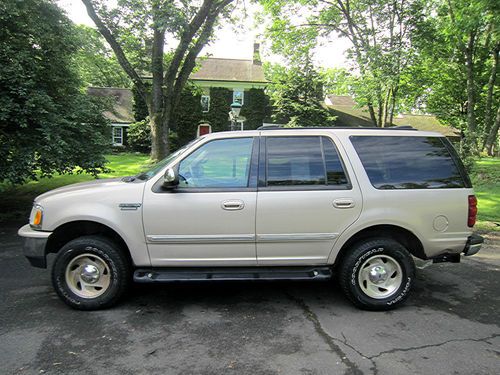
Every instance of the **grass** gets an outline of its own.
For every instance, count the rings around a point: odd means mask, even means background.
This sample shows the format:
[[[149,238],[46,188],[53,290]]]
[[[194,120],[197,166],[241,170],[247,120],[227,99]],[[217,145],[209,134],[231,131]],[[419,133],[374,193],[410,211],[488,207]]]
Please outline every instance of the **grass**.
[[[75,174],[71,175],[58,175],[51,178],[45,178],[18,186],[12,186],[0,183],[0,222],[12,221],[21,222],[26,220],[34,198],[38,195],[55,188],[74,183],[94,180],[93,176],[82,174]],[[500,204],[500,158],[485,158],[477,161],[474,170],[471,176],[478,201],[478,222],[476,228],[483,231],[500,231]],[[149,160],[148,155],[129,153],[107,155],[108,162],[107,166],[112,172],[99,175],[98,178],[110,178],[136,174],[148,166]]]
[[[16,186],[5,184],[0,184],[0,223],[10,221],[22,222],[27,220],[34,198],[39,195],[47,191],[70,184],[94,180],[93,176],[86,174],[75,174],[69,175],[56,175],[51,178],[42,178],[38,181],[32,181],[22,185]],[[130,153],[121,153],[105,156],[108,161],[107,166],[111,171],[105,174],[99,174],[97,178],[112,178],[136,174],[145,169],[149,164],[149,155]]]
[[[471,176],[475,192],[478,199],[478,218],[477,229],[489,231],[500,231],[500,217],[500,158],[486,158],[476,161],[474,170]]]

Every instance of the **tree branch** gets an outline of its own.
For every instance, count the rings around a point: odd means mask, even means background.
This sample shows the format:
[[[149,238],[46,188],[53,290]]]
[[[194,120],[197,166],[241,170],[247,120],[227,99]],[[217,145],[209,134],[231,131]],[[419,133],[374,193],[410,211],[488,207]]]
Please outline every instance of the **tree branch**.
[[[98,15],[91,0],[82,0],[82,1],[86,8],[89,16],[93,21],[101,34],[106,40],[114,52],[120,65],[131,79],[135,85],[139,93],[144,100],[147,101],[147,91],[143,81],[132,66],[126,56],[123,50],[116,40],[116,39],[109,29],[103,22]]]

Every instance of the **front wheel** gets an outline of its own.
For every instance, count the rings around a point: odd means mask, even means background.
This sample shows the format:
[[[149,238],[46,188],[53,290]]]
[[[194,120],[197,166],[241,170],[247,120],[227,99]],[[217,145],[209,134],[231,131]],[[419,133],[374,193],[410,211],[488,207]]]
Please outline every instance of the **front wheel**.
[[[345,294],[353,304],[360,308],[368,310],[388,310],[400,306],[407,299],[415,277],[415,265],[409,252],[398,242],[391,239],[381,238],[377,239],[370,239],[357,243],[341,262],[340,269],[340,284]]]
[[[52,282],[56,292],[64,302],[75,309],[84,310],[96,310],[114,305],[124,293],[129,283],[130,275],[130,269],[128,260],[121,250],[115,243],[104,237],[98,236],[84,236],[71,241],[62,247],[57,256],[52,269]]]

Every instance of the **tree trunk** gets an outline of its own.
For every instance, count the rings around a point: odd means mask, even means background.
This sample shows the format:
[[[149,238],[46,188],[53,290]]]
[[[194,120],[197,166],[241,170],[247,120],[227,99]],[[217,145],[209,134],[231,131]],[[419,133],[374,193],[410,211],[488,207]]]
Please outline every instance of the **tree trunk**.
[[[377,113],[377,127],[383,127],[382,118],[383,104],[381,95],[380,90],[377,95],[378,106]]]
[[[384,101],[383,106],[383,113],[381,127],[385,127],[387,126],[388,108],[392,89],[390,88],[388,88],[386,92]]]
[[[496,119],[494,124],[490,131],[486,144],[487,151],[489,156],[493,156],[493,152],[496,140],[497,140],[499,130],[500,126],[500,105],[497,110]]]
[[[152,88],[150,105],[148,106],[150,118],[152,144],[151,151],[151,159],[155,161],[163,159],[168,153],[168,140],[166,136],[168,129],[166,130],[163,125],[164,103],[162,84],[163,84],[163,64],[164,54],[165,30],[154,28],[151,63],[152,77]],[[152,19],[155,20],[155,14]]]
[[[469,36],[469,40],[466,48],[465,49],[467,80],[467,96],[468,100],[467,107],[467,115],[468,137],[472,147],[472,151],[474,154],[477,153],[477,136],[476,131],[475,102],[476,97],[475,93],[474,80],[474,63],[473,59],[474,55],[475,32],[471,32]]]
[[[393,89],[392,93],[390,110],[389,115],[389,125],[392,126],[393,124],[394,113],[396,101],[396,99],[398,91],[398,86],[397,86]]]
[[[368,103],[368,108],[371,120],[374,126],[377,127],[377,121],[374,108],[372,103]]]
[[[486,146],[486,144],[492,125],[492,116],[493,108],[492,104],[493,98],[493,93],[495,85],[497,69],[498,69],[499,57],[500,44],[497,44],[494,49],[493,56],[494,59],[488,83],[487,89],[487,93],[485,113],[485,120],[484,118],[485,127],[483,139],[483,150]]]

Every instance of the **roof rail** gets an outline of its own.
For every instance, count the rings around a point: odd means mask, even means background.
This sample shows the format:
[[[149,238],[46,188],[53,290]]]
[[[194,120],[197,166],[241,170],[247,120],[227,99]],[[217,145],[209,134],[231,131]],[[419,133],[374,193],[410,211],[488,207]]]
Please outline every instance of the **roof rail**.
[[[405,125],[379,128],[381,127],[354,127],[344,126],[322,127],[286,127],[279,125],[263,125],[255,130],[298,130],[331,129],[337,129],[360,130],[408,130],[417,131],[419,130],[409,125]]]

